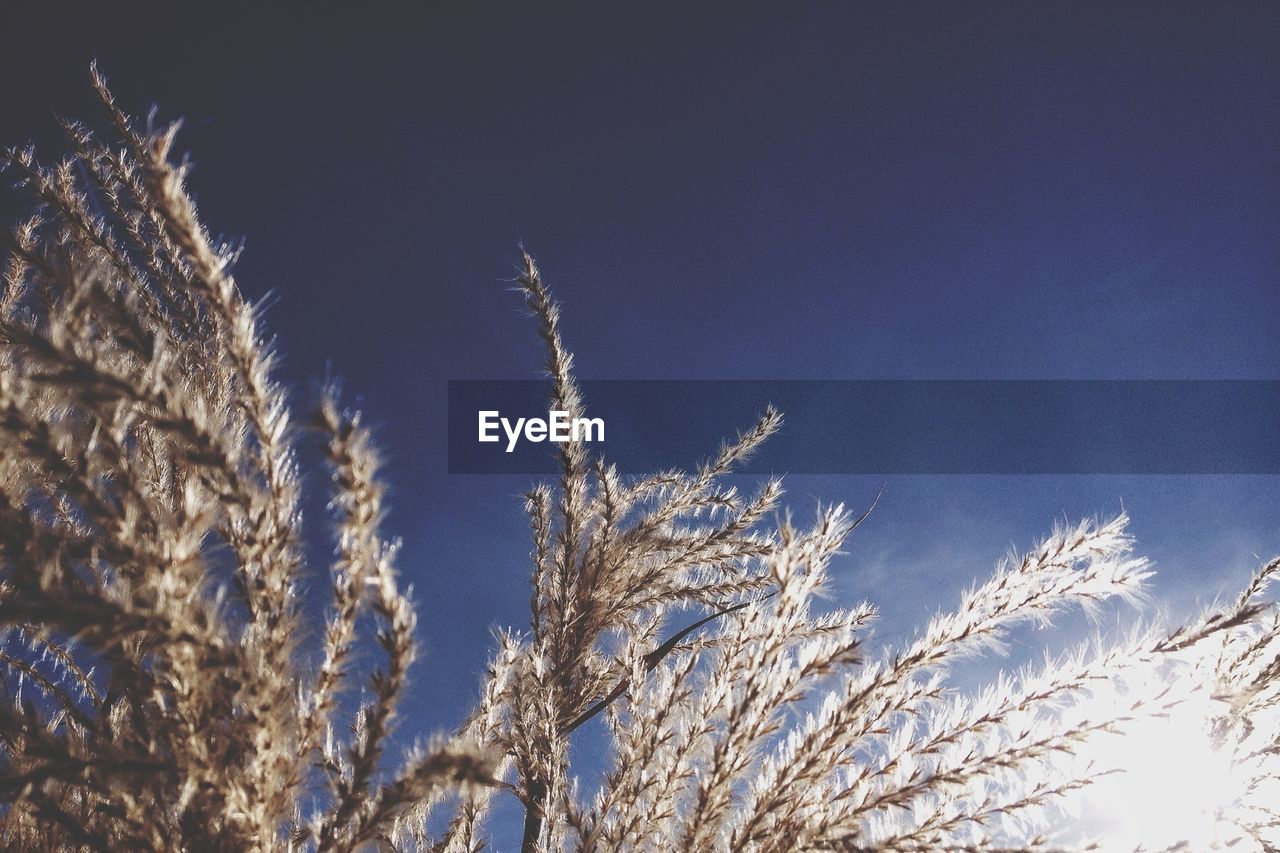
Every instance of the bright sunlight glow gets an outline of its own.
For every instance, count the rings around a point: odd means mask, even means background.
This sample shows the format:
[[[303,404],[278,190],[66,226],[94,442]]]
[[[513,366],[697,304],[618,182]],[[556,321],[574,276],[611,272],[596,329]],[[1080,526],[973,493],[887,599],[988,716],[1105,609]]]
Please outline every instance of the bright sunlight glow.
[[[1244,793],[1244,780],[1233,772],[1230,754],[1214,747],[1211,720],[1223,711],[1201,691],[1164,702],[1159,713],[1141,713],[1117,731],[1098,738],[1086,756],[1099,770],[1113,771],[1088,786],[1082,794],[1081,810],[1087,823],[1103,841],[1104,850],[1162,849],[1182,841],[1189,846],[1180,849],[1202,850],[1240,839],[1235,825],[1223,818]],[[1119,703],[1117,697],[1098,702]]]

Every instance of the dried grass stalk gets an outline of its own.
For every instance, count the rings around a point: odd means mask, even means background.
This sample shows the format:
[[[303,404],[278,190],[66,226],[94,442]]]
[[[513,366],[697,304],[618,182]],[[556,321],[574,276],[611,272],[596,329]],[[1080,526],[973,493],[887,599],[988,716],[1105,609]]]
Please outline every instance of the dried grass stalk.
[[[93,79],[114,131],[104,136],[65,122],[72,155],[48,167],[25,148],[5,153],[8,172],[36,206],[9,238],[0,311],[0,659],[7,695],[0,705],[0,843],[20,849],[359,849],[480,850],[494,797],[515,796],[524,808],[523,850],[921,850],[1049,847],[1048,816],[1109,769],[1087,759],[1092,742],[1165,713],[1196,692],[1212,699],[1212,739],[1243,782],[1219,816],[1231,841],[1273,850],[1280,840],[1273,796],[1280,742],[1280,622],[1264,598],[1280,561],[1265,564],[1235,602],[1171,632],[1145,629],[1114,645],[1073,650],[972,694],[956,694],[945,672],[962,655],[1001,649],[1011,626],[1113,598],[1136,599],[1151,571],[1126,534],[1126,517],[1060,528],[1025,554],[1011,557],[900,649],[867,650],[865,634],[874,606],[819,607],[833,559],[866,516],[827,507],[807,529],[775,516],[783,485],[772,479],[748,496],[723,482],[782,422],[773,409],[697,468],[628,481],[580,442],[559,445],[559,480],[527,494],[532,541],[529,630],[502,634],[475,710],[451,736],[435,739],[391,770],[384,755],[414,654],[415,612],[396,582],[396,544],[384,538],[380,464],[366,428],[328,393],[315,419],[330,463],[337,534],[330,606],[317,663],[308,664],[297,587],[304,552],[290,403],[272,377],[272,355],[231,274],[235,251],[210,239],[185,188],[186,166],[170,161],[176,126],[145,133],[117,106],[96,70]],[[560,330],[560,311],[527,254],[516,280],[545,344],[553,408],[580,415],[584,404]],[[569,743],[586,725],[603,726],[612,748],[602,784],[584,792],[570,765]],[[375,620],[382,663],[363,677],[353,667],[363,623]],[[339,722],[365,685],[349,737]],[[1093,700],[1104,685],[1120,698],[1104,708]]]

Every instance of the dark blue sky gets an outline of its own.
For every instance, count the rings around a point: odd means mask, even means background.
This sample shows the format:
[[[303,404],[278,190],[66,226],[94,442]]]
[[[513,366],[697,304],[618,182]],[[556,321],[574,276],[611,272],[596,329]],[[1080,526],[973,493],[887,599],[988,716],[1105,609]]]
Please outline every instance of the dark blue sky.
[[[517,498],[527,479],[444,476],[445,380],[534,377],[541,362],[532,327],[500,280],[512,276],[520,242],[536,255],[565,309],[565,333],[584,377],[623,378],[1279,378],[1280,262],[1280,6],[1273,4],[778,4],[754,11],[734,4],[562,6],[553,11],[478,2],[449,12],[379,6],[341,11],[155,6],[141,12],[2,10],[0,141],[57,144],[52,113],[94,117],[84,69],[97,56],[126,107],[189,119],[183,141],[198,165],[192,181],[210,228],[248,240],[238,278],[251,297],[271,296],[268,318],[301,401],[329,363],[380,429],[396,503],[390,526],[406,538],[404,569],[423,601],[426,656],[417,681],[423,727],[451,724],[469,701],[493,626],[524,619],[527,543]],[[1165,569],[1160,589],[1182,602],[1240,580],[1256,553],[1278,548],[1275,478],[1263,477],[890,477],[881,507],[853,545],[838,596],[868,595],[887,607],[881,635],[891,637],[954,596],[1011,543],[1025,544],[1057,518],[1130,509],[1143,545]],[[798,477],[791,499],[803,515],[817,498],[869,502],[884,478]]]

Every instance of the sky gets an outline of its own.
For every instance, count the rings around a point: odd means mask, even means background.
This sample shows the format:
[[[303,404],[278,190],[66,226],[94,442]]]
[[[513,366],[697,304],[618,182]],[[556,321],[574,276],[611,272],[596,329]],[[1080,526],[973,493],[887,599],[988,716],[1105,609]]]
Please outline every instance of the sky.
[[[393,506],[387,527],[405,542],[401,569],[420,604],[423,657],[412,685],[413,731],[453,726],[474,698],[494,628],[525,622],[528,545],[520,498],[530,477],[447,475],[445,395],[448,379],[535,379],[542,364],[534,327],[510,288],[521,246],[532,252],[564,309],[564,335],[583,377],[609,379],[1280,379],[1280,100],[1280,8],[1274,4],[601,4],[538,7],[491,3],[320,8],[280,5],[4,5],[0,144],[36,143],[47,157],[60,150],[55,115],[97,120],[86,71],[96,57],[126,110],[187,120],[179,144],[196,163],[191,184],[211,230],[246,242],[236,276],[247,296],[264,301],[286,380],[303,410],[323,377],[335,375],[374,425],[386,458]],[[1280,550],[1275,476],[802,476],[790,479],[788,502],[804,518],[818,501],[881,502],[836,569],[835,600],[873,599],[884,611],[876,637],[899,641],[1015,546],[1026,547],[1058,521],[1128,510],[1139,545],[1160,571],[1151,596],[1175,614],[1240,585],[1258,558]],[[322,509],[322,475],[309,480],[309,502]],[[8,224],[22,208],[5,195],[0,212]],[[317,608],[326,568],[313,564]],[[689,447],[691,466],[715,447]]]

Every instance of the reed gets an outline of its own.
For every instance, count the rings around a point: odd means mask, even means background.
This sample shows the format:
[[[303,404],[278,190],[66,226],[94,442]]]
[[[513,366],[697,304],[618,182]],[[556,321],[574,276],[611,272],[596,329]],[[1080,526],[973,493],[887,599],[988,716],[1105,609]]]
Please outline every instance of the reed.
[[[386,755],[414,652],[415,609],[397,582],[397,544],[383,533],[384,491],[378,456],[360,416],[326,393],[310,423],[321,433],[330,474],[337,543],[318,659],[298,646],[314,616],[299,607],[304,552],[295,407],[273,378],[273,354],[232,273],[236,249],[211,240],[184,185],[188,167],[171,159],[177,126],[145,132],[118,106],[95,68],[93,80],[113,130],[103,135],[66,121],[69,156],[48,167],[28,148],[5,152],[6,172],[34,205],[9,237],[0,308],[0,661],[6,693],[0,705],[0,840],[9,849],[281,850],[481,850],[494,799],[513,796],[523,806],[523,850],[915,850],[1062,847],[1048,829],[1074,795],[1111,771],[1090,744],[1178,710],[1191,694],[1212,700],[1205,726],[1241,786],[1216,813],[1220,841],[1272,850],[1280,841],[1273,786],[1280,752],[1280,621],[1265,597],[1280,560],[1264,564],[1238,598],[1174,630],[1141,627],[1119,642],[1062,651],[1040,668],[1002,675],[976,693],[956,692],[946,671],[961,656],[1001,649],[1011,627],[1076,607],[1141,596],[1151,568],[1134,554],[1125,516],[1062,527],[1023,554],[1013,555],[899,648],[867,648],[872,604],[820,605],[833,559],[867,516],[828,506],[805,526],[779,510],[783,483],[771,478],[749,495],[725,484],[726,477],[783,424],[773,409],[695,468],[628,480],[580,440],[557,445],[559,475],[525,496],[531,531],[529,626],[501,634],[474,711],[454,732],[433,737],[401,760]],[[544,344],[554,410],[579,419],[584,411],[557,305],[527,254],[516,281]],[[584,791],[570,763],[569,744],[589,722],[608,733],[609,767],[600,785]],[[381,658],[370,672],[357,667],[354,652],[371,617]],[[345,732],[337,718],[356,702],[356,724]]]

